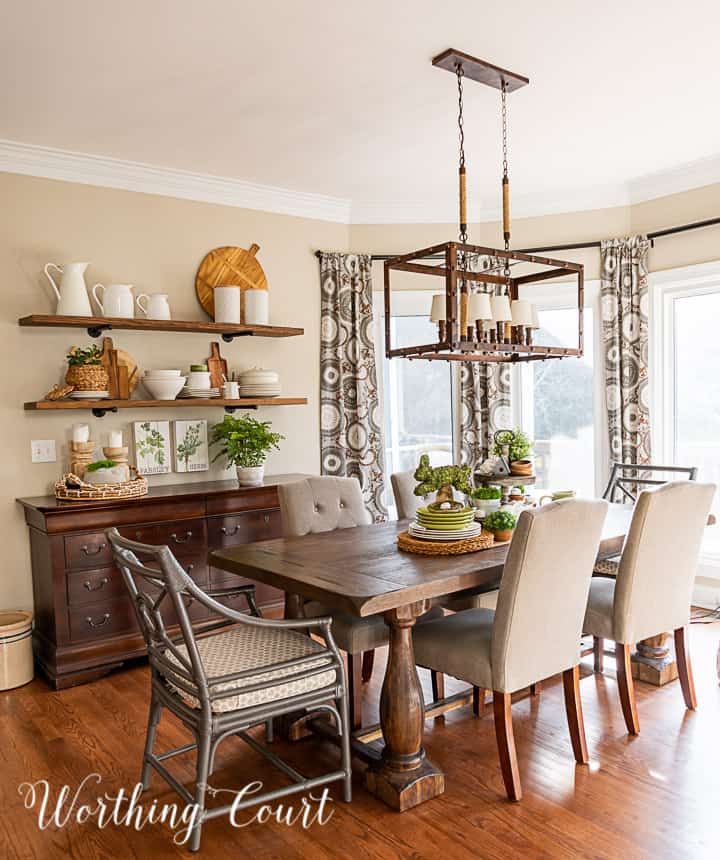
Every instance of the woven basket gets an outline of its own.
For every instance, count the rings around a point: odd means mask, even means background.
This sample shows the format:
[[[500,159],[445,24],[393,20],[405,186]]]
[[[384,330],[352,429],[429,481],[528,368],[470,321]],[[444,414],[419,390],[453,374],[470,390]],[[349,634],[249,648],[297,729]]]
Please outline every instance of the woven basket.
[[[436,542],[416,538],[405,532],[398,534],[398,548],[404,551],[427,556],[446,556],[463,554],[487,549],[499,545],[495,541],[492,533],[484,532],[477,537],[452,541],[440,541]]]
[[[109,386],[109,377],[106,368],[102,365],[71,365],[68,368],[65,378],[66,384],[74,386],[75,390],[106,391]]]
[[[132,480],[117,484],[100,484],[94,485],[86,483],[76,475],[72,473],[65,474],[62,479],[55,484],[55,495],[57,499],[71,501],[124,500],[134,499],[146,495],[148,491],[148,486],[146,478],[137,474],[135,467],[130,467],[131,471],[135,476]]]

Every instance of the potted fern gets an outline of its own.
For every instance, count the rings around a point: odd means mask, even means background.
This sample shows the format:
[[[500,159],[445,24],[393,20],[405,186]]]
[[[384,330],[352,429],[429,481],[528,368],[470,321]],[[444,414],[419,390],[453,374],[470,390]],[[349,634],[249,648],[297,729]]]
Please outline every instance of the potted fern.
[[[224,456],[230,466],[234,464],[240,486],[256,486],[262,484],[264,476],[264,463],[270,450],[279,450],[279,442],[286,437],[271,430],[271,422],[262,422],[247,416],[236,418],[227,414],[223,421],[212,427],[211,446],[219,446],[219,451],[215,454],[212,463]]]

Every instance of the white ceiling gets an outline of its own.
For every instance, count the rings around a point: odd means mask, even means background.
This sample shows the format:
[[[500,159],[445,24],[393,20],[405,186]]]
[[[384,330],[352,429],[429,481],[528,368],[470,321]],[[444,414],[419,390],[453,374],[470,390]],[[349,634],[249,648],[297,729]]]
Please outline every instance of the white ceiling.
[[[714,0],[607,1],[601,5],[571,0],[507,0],[492,4],[476,0],[294,0],[61,0],[29,0],[5,5],[0,38],[0,138],[235,179],[351,200],[354,220],[395,220],[403,211],[409,221],[454,218],[457,146],[455,81],[451,75],[430,66],[432,56],[451,46],[529,76],[532,84],[510,95],[510,168],[514,198],[527,211],[594,208],[621,202],[649,174],[672,170],[698,159],[715,166],[720,148],[720,114],[718,110],[720,5]],[[466,135],[470,193],[476,217],[496,208],[500,153],[498,92],[469,81],[466,86]]]

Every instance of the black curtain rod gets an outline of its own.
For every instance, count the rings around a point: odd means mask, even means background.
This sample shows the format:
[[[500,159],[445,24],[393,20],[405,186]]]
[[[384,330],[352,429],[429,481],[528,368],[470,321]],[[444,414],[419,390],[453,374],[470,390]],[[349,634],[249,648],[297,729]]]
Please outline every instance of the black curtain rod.
[[[694,222],[647,233],[647,237],[652,241],[656,239],[697,229],[720,225],[720,217]],[[538,247],[518,249],[520,253],[527,253],[531,254],[583,249],[601,247],[601,241],[589,241],[570,244]],[[370,256],[373,261],[382,261],[392,259],[400,254],[374,254]],[[318,258],[322,256],[322,251],[315,251]],[[441,258],[441,254],[431,258]]]

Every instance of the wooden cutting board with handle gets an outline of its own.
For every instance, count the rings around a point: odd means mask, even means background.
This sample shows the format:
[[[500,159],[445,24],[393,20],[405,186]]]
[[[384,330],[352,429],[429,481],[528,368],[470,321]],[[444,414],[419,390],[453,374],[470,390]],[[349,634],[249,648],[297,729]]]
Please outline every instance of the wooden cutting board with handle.
[[[239,286],[241,290],[241,321],[244,321],[244,291],[251,289],[268,290],[266,275],[256,257],[259,246],[253,243],[248,250],[239,247],[225,246],[214,249],[204,257],[197,272],[195,286],[199,302],[205,311],[214,319],[214,287],[224,285]]]
[[[207,366],[210,373],[211,387],[222,389],[222,385],[227,379],[228,370],[226,360],[221,357],[220,352],[220,344],[217,342],[211,342],[211,354],[207,361]]]

